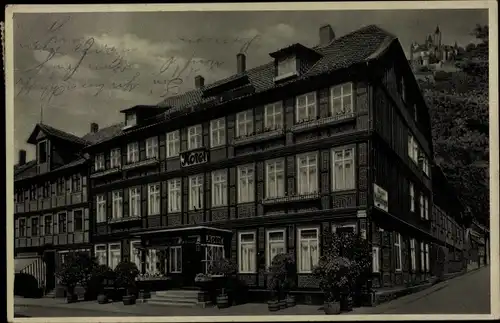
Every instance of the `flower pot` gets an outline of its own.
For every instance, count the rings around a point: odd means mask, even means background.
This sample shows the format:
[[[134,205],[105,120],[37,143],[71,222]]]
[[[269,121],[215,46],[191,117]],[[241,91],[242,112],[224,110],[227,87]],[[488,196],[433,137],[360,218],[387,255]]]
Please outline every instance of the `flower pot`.
[[[278,301],[269,301],[268,303],[268,307],[269,311],[274,312],[279,310],[280,309],[280,305]]]
[[[227,294],[222,294],[217,296],[216,301],[217,307],[220,309],[224,308],[228,308],[229,306],[229,298]]]
[[[122,299],[124,305],[131,305],[136,304],[136,299],[134,295],[125,295],[127,296],[123,296]]]
[[[108,298],[106,294],[100,294],[97,296],[97,300],[99,304],[104,304],[108,303]]]
[[[289,307],[294,307],[296,304],[295,296],[291,295],[288,295],[286,301],[286,306]]]
[[[286,309],[287,305],[287,304],[286,300],[281,300],[280,299],[279,304],[280,309]]]
[[[74,293],[68,293],[67,298],[67,303],[73,303],[78,301],[78,295]]]
[[[340,302],[325,302],[323,307],[324,309],[325,314],[329,315],[333,315],[340,314],[341,310],[340,309]]]
[[[353,300],[351,295],[343,295],[341,301],[340,300],[340,305],[341,311],[347,311],[345,312],[352,311],[353,305]]]

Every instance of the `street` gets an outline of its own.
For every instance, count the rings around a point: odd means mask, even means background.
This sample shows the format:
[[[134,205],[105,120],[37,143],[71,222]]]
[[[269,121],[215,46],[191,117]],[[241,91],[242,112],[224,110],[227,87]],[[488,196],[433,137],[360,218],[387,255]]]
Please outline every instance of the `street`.
[[[253,315],[320,315],[324,313],[319,306],[301,305],[276,312],[269,312],[266,304],[245,304],[220,310],[215,307],[201,308],[158,306],[146,304],[140,304],[124,307],[120,302],[100,305],[95,302],[83,302],[67,304],[63,300],[45,299],[38,300],[34,299],[29,300],[20,298],[15,301],[15,315],[23,315],[31,317],[59,317],[112,316],[174,316]],[[490,270],[488,266],[480,269],[435,285],[425,290],[393,300],[375,307],[368,307],[356,308],[347,315],[386,314],[490,314]]]

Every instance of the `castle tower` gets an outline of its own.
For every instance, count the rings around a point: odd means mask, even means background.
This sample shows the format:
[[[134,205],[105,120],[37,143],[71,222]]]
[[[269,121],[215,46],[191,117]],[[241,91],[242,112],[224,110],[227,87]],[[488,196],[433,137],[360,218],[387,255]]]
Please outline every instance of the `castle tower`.
[[[434,46],[438,47],[437,48],[437,53],[442,52],[441,41],[441,32],[438,25],[437,27],[436,25],[436,29],[434,35]]]

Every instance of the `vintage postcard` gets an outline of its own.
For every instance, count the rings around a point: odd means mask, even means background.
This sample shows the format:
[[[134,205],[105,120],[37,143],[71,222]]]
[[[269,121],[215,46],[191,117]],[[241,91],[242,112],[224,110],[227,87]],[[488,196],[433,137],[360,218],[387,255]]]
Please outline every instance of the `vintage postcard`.
[[[401,2],[187,4],[155,5],[8,6],[6,10],[7,142],[7,200],[8,304],[10,321],[122,321],[255,321],[445,319],[491,319],[499,316],[498,99],[497,5],[495,1]]]

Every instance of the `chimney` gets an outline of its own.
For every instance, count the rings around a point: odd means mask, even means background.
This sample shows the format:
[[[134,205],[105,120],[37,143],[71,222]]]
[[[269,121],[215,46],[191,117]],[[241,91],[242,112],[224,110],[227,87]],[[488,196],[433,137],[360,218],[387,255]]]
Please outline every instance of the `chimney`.
[[[195,78],[195,87],[198,89],[203,87],[204,85],[204,78],[202,76],[198,75]]]
[[[98,124],[96,123],[91,123],[90,128],[90,132],[93,133],[94,133],[98,132],[99,128]]]
[[[19,154],[18,165],[21,166],[25,164],[26,162],[26,150],[19,150]]]
[[[325,46],[331,43],[331,41],[335,38],[335,34],[332,28],[329,24],[328,24],[321,26],[319,30],[319,35],[320,41],[319,45],[321,46]]]
[[[237,53],[237,74],[241,74],[245,72],[246,70],[246,57],[243,53],[239,53],[238,55]]]

